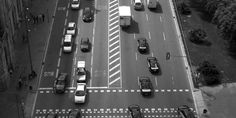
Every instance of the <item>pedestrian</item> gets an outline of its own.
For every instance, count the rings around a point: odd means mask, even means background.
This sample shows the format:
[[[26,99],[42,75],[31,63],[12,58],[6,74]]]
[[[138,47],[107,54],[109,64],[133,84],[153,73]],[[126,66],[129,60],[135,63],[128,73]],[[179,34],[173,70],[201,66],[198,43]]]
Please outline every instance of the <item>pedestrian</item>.
[[[42,19],[44,23],[44,21],[45,15],[43,14],[42,13]]]

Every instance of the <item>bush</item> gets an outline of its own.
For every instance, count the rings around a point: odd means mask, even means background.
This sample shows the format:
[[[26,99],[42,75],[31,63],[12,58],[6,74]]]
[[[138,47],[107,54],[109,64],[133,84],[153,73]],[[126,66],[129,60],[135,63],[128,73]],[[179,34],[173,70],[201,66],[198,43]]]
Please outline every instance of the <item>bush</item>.
[[[200,29],[193,29],[189,31],[189,37],[190,41],[194,42],[195,43],[203,43],[206,39],[207,35],[205,31],[199,28]]]
[[[184,2],[183,2],[179,4],[178,9],[180,10],[181,14],[188,15],[192,14],[191,13],[191,11],[188,5]]]
[[[205,83],[208,85],[215,85],[220,83],[221,82],[220,77],[220,73],[218,69],[217,69],[215,65],[212,64],[207,61],[203,61],[200,65],[198,69],[196,70],[201,74],[203,78]]]

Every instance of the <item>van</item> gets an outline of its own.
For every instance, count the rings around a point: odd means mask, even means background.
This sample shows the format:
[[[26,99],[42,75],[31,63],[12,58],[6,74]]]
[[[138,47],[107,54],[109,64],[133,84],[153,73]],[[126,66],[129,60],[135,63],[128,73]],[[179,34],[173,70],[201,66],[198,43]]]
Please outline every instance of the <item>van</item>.
[[[139,10],[141,10],[143,6],[143,4],[141,0],[134,0],[134,9]]]
[[[147,0],[147,4],[149,9],[155,9],[157,6],[157,1],[155,0]]]

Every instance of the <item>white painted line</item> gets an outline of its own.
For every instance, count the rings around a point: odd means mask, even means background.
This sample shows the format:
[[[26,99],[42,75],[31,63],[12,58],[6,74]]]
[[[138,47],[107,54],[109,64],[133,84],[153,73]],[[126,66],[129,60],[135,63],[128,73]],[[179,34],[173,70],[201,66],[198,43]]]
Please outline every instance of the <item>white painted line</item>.
[[[119,35],[115,35],[117,36],[111,38],[111,39],[108,40],[111,41],[112,41],[118,37],[119,37]]]
[[[189,92],[189,89],[185,89],[185,92]]]
[[[80,10],[79,13],[80,18],[82,15],[82,11],[84,10]]]
[[[159,92],[158,88],[157,90],[156,88],[155,92]]]
[[[184,90],[180,89],[179,88],[179,92],[182,92]]]
[[[61,41],[61,45],[63,45],[63,41],[64,37],[62,37]]]
[[[148,22],[148,15],[146,13],[146,18]]]
[[[109,87],[85,87],[88,89],[107,89]]]
[[[134,39],[136,39],[135,33],[134,35]]]
[[[113,64],[115,62],[121,58],[117,58],[111,62],[109,62],[109,65]]]
[[[130,90],[132,92],[136,92],[134,90]]]
[[[38,88],[38,90],[53,90],[53,88],[51,87],[47,87],[49,88]]]
[[[117,71],[111,75],[109,75],[109,79],[110,78],[114,76],[120,72],[120,70]]]
[[[115,15],[118,16],[119,16],[119,14],[117,10],[116,12],[115,12],[110,15],[109,14],[109,18],[110,18]],[[112,21],[113,18],[109,20],[110,21]]]
[[[60,57],[58,60],[57,67],[61,66],[60,65],[60,59],[61,61]]]
[[[120,31],[118,30],[115,31],[108,35],[111,36],[116,33]]]
[[[116,4],[114,4],[111,6],[109,6],[109,9],[111,9],[115,6],[119,7],[117,6],[119,6],[117,2]]]
[[[140,84],[139,79],[139,75],[137,78],[138,84],[139,86]]]
[[[120,26],[118,25],[115,26],[108,30],[111,31],[116,28]],[[119,31],[119,30],[118,29],[118,31]]]
[[[166,40],[164,31],[163,33],[163,37],[165,41]]]
[[[153,51],[151,54],[153,58],[154,56]]]
[[[62,53],[62,48],[60,48],[59,55],[60,57]]]
[[[120,53],[121,52],[117,52],[111,56],[109,56],[109,60],[110,59]]]
[[[109,5],[115,2],[118,2],[115,0],[111,2],[110,1]]]
[[[93,71],[93,70],[92,65],[90,69],[91,77],[92,78],[93,73],[92,75]],[[89,81],[90,85],[91,88],[92,84],[92,79],[88,79],[91,81]]]
[[[56,72],[56,76],[55,74],[56,78],[58,77],[59,69],[57,67]]]
[[[118,10],[118,7],[115,8],[109,11],[109,13],[113,12],[114,10]]]
[[[132,5],[132,1],[134,0],[130,0],[130,4]]]
[[[161,89],[161,92],[165,92],[165,90],[163,89]]]
[[[63,28],[63,33],[65,36],[66,33],[65,28]]]
[[[137,53],[135,53],[135,56],[137,62]]]
[[[118,48],[120,47],[118,46],[117,46],[111,50],[109,50],[109,53],[111,53]]]
[[[177,92],[177,90],[175,89],[173,89],[173,92]]]
[[[68,17],[68,13],[69,11],[67,9],[66,16],[67,17]]]
[[[148,33],[149,37],[149,39],[151,39],[151,35],[149,31]]]
[[[119,40],[117,40],[117,41],[113,43],[110,45],[109,44],[109,48],[116,44],[117,43],[119,43]]]
[[[70,3],[68,3],[67,7],[69,10]]]
[[[116,65],[109,70],[110,72],[117,67],[121,65],[119,64]]]
[[[160,20],[162,23],[162,17],[160,15]]]
[[[66,17],[64,24],[65,27],[67,23],[67,19]]]
[[[75,87],[66,87],[67,90],[75,90],[77,88]]]
[[[75,54],[77,54],[78,50],[78,48],[76,48]]]
[[[109,26],[111,26],[116,23],[118,23],[118,18],[116,21],[110,24],[109,22]],[[120,16],[116,16],[109,21],[112,21],[114,19],[119,17]]]
[[[169,89],[167,89],[167,92],[171,92],[171,90]]]

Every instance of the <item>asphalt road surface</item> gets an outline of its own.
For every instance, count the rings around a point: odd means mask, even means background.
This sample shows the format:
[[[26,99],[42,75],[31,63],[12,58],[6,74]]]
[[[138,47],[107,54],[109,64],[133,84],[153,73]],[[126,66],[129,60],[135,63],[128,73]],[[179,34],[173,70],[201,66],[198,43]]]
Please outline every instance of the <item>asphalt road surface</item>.
[[[134,10],[132,0],[81,0],[80,10],[71,10],[70,5],[71,1],[65,0],[58,0],[57,7],[47,52],[43,72],[42,78],[40,78],[40,85],[33,113],[33,118],[41,118],[45,117],[47,113],[52,112],[57,113],[60,118],[67,118],[69,110],[78,109],[82,111],[82,117],[86,118],[91,117],[96,118],[101,117],[118,118],[129,117],[127,107],[132,104],[139,104],[145,117],[162,117],[169,118],[178,117],[177,111],[177,107],[181,105],[187,105],[194,110],[194,105],[189,83],[188,82],[186,70],[183,59],[186,58],[181,52],[180,46],[173,21],[170,5],[168,0],[159,0],[160,5],[157,10],[151,11],[147,8],[146,0],[144,0],[144,9],[140,11]],[[76,65],[79,60],[86,60],[86,69],[88,70],[87,93],[86,104],[74,104],[74,93],[76,86],[76,76],[75,71]],[[62,51],[62,39],[65,33],[66,24],[71,21],[76,22],[78,28],[77,35],[73,39],[74,44],[73,53],[65,54]],[[122,5],[130,6],[132,14],[132,24],[128,29],[122,30],[119,25],[118,7]],[[69,80],[65,94],[55,94],[53,91],[53,83],[60,72],[69,73]],[[138,80],[142,76],[146,76],[150,77],[154,88],[153,96],[148,98],[142,96],[138,84]],[[157,75],[150,74],[146,58],[151,56],[157,57],[159,63],[161,68],[161,73]],[[150,49],[148,54],[140,54],[137,49],[137,38],[144,37],[148,40]],[[82,22],[82,10],[86,7],[91,7],[94,11],[94,20],[89,23]],[[80,41],[82,37],[89,37],[92,46],[91,51],[86,53],[80,51]]]

